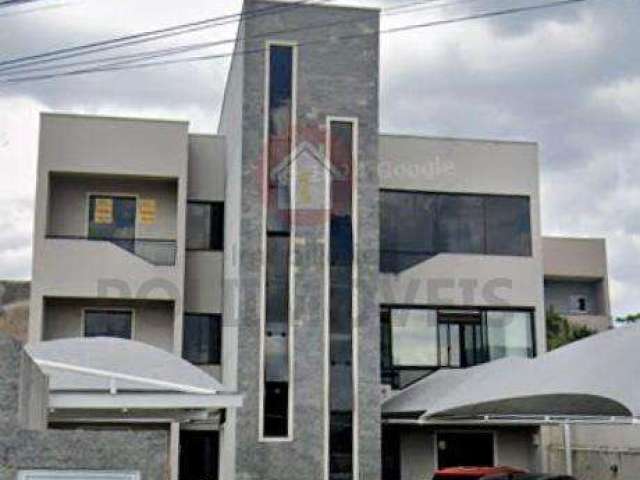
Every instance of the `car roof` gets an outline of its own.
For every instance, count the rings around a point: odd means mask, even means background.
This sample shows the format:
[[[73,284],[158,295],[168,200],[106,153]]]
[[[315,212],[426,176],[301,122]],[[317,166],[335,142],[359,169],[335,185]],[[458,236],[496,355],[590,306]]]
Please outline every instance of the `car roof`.
[[[441,477],[448,477],[446,476],[457,477],[471,476],[473,477],[499,474],[520,473],[527,473],[523,470],[505,466],[499,466],[497,467],[457,467],[442,469],[435,473]]]

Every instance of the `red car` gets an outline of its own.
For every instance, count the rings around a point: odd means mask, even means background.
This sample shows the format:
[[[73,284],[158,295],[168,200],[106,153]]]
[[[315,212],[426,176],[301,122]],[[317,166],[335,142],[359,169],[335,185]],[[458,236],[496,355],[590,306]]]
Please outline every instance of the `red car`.
[[[510,467],[500,467],[458,467],[442,469],[435,473],[433,480],[511,480],[518,474],[528,473],[523,470]]]

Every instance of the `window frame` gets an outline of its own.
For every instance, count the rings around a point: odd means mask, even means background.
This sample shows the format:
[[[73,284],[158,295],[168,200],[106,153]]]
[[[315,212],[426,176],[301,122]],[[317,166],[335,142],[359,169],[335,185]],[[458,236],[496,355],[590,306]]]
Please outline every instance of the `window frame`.
[[[102,240],[104,241],[119,240],[121,239],[108,238],[92,237],[90,232],[91,230],[91,220],[90,216],[91,208],[91,201],[93,197],[117,199],[134,199],[136,207],[135,210],[134,235],[132,239],[122,239],[120,240],[133,241],[139,239],[140,217],[138,214],[138,210],[140,203],[140,195],[136,193],[120,192],[110,192],[90,191],[85,193],[85,209],[84,220],[85,224],[84,229],[86,238],[98,241]]]
[[[224,245],[225,207],[225,201],[193,200],[187,200],[187,209],[185,229],[185,251],[224,251]],[[197,248],[189,247],[189,234],[188,209],[191,204],[206,205],[210,207],[209,216],[211,228],[208,241],[209,245],[209,248]],[[214,206],[220,208],[221,224],[221,229],[220,236],[215,235],[214,222]],[[215,240],[219,238],[219,242]]]
[[[192,364],[197,366],[218,365],[222,364],[222,326],[223,318],[221,313],[184,312],[183,317],[183,330],[182,353],[181,357]],[[203,317],[207,317],[217,322],[217,336],[215,345],[213,345],[213,361],[205,362],[195,362],[185,357],[186,330],[187,316],[203,318]],[[212,355],[210,354],[208,359],[212,359]]]
[[[94,312],[116,312],[123,313],[127,312],[130,314],[131,334],[129,340],[135,340],[135,335],[136,331],[135,327],[136,323],[136,309],[128,307],[86,307],[82,309],[81,334],[81,338],[99,338],[97,337],[86,337],[86,331],[87,313]],[[111,338],[122,338],[120,337],[108,337]]]
[[[394,254],[430,257],[441,254],[460,255],[475,255],[522,258],[529,258],[533,257],[533,235],[532,212],[531,204],[532,196],[524,194],[503,194],[468,192],[446,192],[427,190],[420,190],[389,188],[379,188],[380,194],[389,193],[394,193],[410,195],[431,196],[436,200],[433,240],[434,250],[414,250],[384,249],[381,242],[380,249],[381,255],[388,254]],[[478,197],[482,198],[483,222],[482,242],[483,247],[481,252],[449,252],[440,248],[440,226],[439,222],[440,212],[440,205],[437,201],[439,197],[446,197],[448,196],[471,197]],[[486,201],[487,198],[521,199],[527,201],[529,214],[528,218],[529,232],[528,252],[522,255],[510,253],[489,253],[487,222],[488,224]],[[382,233],[383,226],[381,223],[380,230],[380,239],[384,236]]]
[[[536,327],[536,309],[531,307],[504,307],[482,306],[466,306],[462,307],[447,305],[431,305],[391,304],[380,304],[380,317],[381,339],[386,340],[386,344],[381,344],[381,353],[386,353],[388,358],[381,357],[381,377],[383,381],[388,378],[395,378],[397,373],[404,372],[410,372],[429,371],[425,375],[429,374],[441,369],[457,369],[466,368],[494,361],[489,358],[488,343],[484,344],[487,361],[465,367],[461,366],[449,366],[444,364],[440,355],[441,350],[439,329],[442,324],[452,323],[441,320],[441,316],[452,315],[463,315],[467,313],[476,313],[480,316],[481,335],[488,336],[488,329],[486,319],[487,312],[508,312],[529,313],[530,332],[532,344],[531,345],[532,358],[537,357],[538,353],[537,347],[538,343]],[[393,360],[393,334],[391,325],[391,312],[395,310],[431,310],[437,313],[437,333],[436,338],[438,353],[438,365],[394,365]],[[425,377],[421,376],[401,387],[398,386],[397,382],[391,381],[393,388],[405,388]],[[387,329],[388,335],[382,335],[382,329]]]

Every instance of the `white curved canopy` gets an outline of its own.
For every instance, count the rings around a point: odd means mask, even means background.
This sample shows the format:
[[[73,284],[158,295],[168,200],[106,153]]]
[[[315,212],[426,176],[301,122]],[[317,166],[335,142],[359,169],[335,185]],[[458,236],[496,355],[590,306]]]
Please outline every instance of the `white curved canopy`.
[[[414,414],[424,420],[445,419],[470,419],[486,417],[629,417],[640,418],[640,326],[632,326],[601,333],[533,359],[504,359],[464,370],[441,370],[409,387],[384,403],[382,412],[390,417]]]
[[[49,408],[60,421],[85,417],[87,411],[93,411],[89,419],[118,417],[147,418],[167,418],[180,421],[193,418],[204,419],[210,418],[210,413],[225,408],[241,407],[242,400],[240,395],[227,391],[220,382],[192,364],[168,352],[139,342],[106,337],[102,338],[74,338],[42,342],[24,348],[34,362],[49,378]]]
[[[169,391],[189,393],[214,394],[226,390],[217,380],[186,361],[161,349],[139,342],[114,338],[100,337],[96,338],[73,338],[49,341],[27,346],[26,351],[50,378],[50,387],[51,391],[73,390],[77,391],[110,390],[112,386],[112,379],[117,379],[117,390]]]

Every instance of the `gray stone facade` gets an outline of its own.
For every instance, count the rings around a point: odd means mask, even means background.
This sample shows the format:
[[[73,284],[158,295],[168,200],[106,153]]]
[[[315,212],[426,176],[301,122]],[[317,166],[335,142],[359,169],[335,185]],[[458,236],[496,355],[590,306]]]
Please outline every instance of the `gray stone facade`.
[[[242,152],[229,152],[229,182],[241,182],[241,192],[227,198],[227,213],[237,211],[241,222],[233,232],[228,232],[226,248],[238,253],[234,280],[226,271],[225,314],[237,320],[237,388],[244,396],[244,406],[238,411],[236,427],[236,466],[238,479],[323,479],[325,470],[325,375],[324,302],[324,224],[296,226],[295,315],[291,320],[294,324],[294,421],[292,442],[259,442],[260,286],[262,256],[262,204],[261,195],[265,86],[265,41],[270,40],[295,41],[298,45],[297,104],[297,144],[306,141],[324,149],[326,116],[357,117],[359,122],[358,183],[358,344],[358,424],[359,478],[375,480],[380,476],[379,320],[377,298],[378,258],[378,34],[378,11],[373,10],[295,5],[287,7],[280,12],[247,19],[240,28],[237,49],[259,52],[234,57],[227,89],[227,98],[223,109],[220,133],[227,134],[237,128],[234,138],[241,140]],[[250,1],[245,4],[245,10],[269,8],[280,4]],[[239,282],[238,295],[233,295],[229,286],[236,278]],[[329,28],[312,29],[309,25],[332,24]],[[238,97],[238,82],[242,82],[242,102]],[[241,178],[232,178],[234,167]],[[345,38],[354,35],[367,34],[356,38]]]
[[[14,480],[20,470],[45,470],[50,469],[67,470],[104,470],[137,471],[141,473],[142,480],[168,479],[168,435],[161,431],[118,432],[112,431],[101,431],[27,430],[18,421],[19,404],[23,399],[19,393],[22,350],[18,343],[4,334],[0,334],[0,480]]]

